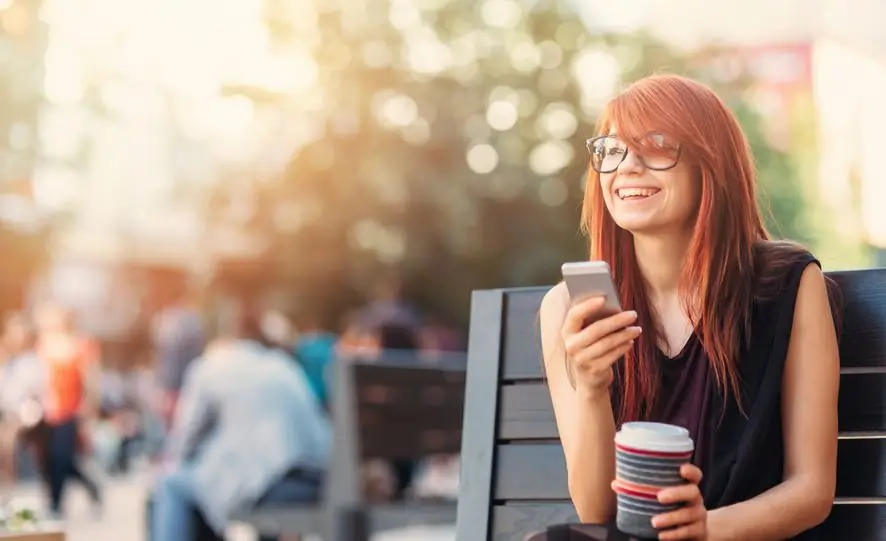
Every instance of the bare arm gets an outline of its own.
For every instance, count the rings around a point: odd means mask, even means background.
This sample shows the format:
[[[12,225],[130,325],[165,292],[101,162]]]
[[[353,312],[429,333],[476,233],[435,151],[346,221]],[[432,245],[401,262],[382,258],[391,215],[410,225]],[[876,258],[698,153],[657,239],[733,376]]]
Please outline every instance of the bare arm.
[[[615,498],[610,486],[615,474],[614,442],[615,426],[608,383],[600,387],[572,383],[566,369],[566,347],[563,336],[570,324],[567,315],[569,300],[564,285],[560,284],[547,293],[542,303],[540,315],[542,344],[546,373],[560,438],[563,445],[568,473],[569,492],[581,521],[600,523],[611,520],[615,512]],[[593,361],[611,364],[625,352],[617,348]],[[570,332],[579,338],[582,333],[580,321]]]
[[[837,407],[839,380],[839,357],[836,335],[823,275],[818,266],[810,265],[805,269],[800,283],[782,386],[782,415],[785,450],[784,482],[748,501],[711,511],[708,515],[708,530],[710,540],[774,541],[790,538],[821,523],[829,514],[835,492],[838,424]]]

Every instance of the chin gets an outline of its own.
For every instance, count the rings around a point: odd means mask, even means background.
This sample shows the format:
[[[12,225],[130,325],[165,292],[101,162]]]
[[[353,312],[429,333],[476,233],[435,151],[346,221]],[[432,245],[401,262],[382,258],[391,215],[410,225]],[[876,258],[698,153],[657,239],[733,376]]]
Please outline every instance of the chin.
[[[652,220],[646,219],[630,218],[632,219],[614,219],[616,225],[632,234],[653,234],[661,229],[661,225]]]

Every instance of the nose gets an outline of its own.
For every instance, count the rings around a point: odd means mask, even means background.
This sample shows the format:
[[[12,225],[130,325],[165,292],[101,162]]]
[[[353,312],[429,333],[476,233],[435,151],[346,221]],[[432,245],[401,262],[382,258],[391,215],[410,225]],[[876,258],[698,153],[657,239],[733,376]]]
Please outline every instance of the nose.
[[[641,173],[645,166],[635,151],[628,150],[623,160],[619,165],[617,170],[619,174],[634,174]]]

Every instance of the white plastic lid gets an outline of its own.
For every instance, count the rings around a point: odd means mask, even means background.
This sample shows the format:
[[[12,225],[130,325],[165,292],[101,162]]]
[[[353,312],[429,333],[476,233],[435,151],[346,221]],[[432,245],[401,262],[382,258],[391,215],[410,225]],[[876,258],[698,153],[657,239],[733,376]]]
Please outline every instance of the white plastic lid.
[[[687,453],[693,451],[694,445],[687,429],[675,425],[650,422],[631,422],[623,424],[615,437],[615,444],[633,449],[669,453]]]

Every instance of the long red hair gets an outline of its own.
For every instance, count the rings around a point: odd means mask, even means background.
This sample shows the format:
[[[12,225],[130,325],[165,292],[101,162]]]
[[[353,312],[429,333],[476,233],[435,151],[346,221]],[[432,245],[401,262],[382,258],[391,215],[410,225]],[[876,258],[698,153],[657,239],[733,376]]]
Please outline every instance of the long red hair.
[[[743,333],[749,329],[754,296],[755,248],[769,237],[756,203],[755,172],[748,142],[735,116],[711,89],[700,83],[675,75],[656,75],[637,81],[609,103],[599,120],[598,133],[606,134],[616,125],[620,138],[630,146],[652,132],[662,133],[681,143],[681,160],[687,160],[700,179],[701,195],[694,231],[679,284],[683,305],[710,360],[712,373],[721,393],[740,398],[738,359]],[[632,235],[615,223],[604,203],[599,174],[589,167],[581,224],[590,241],[590,259],[606,261],[612,269],[622,302],[638,313],[638,323],[645,331],[626,355],[620,375],[623,387],[619,421],[648,418],[657,407],[661,391],[656,358],[661,329],[652,309],[636,262]]]

